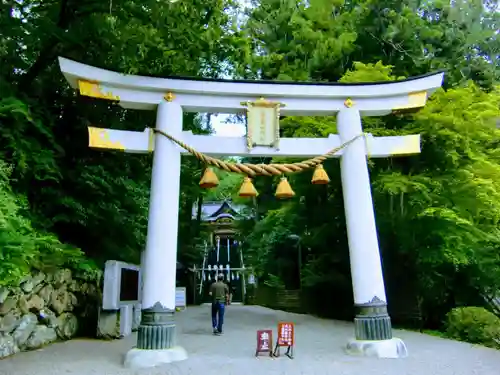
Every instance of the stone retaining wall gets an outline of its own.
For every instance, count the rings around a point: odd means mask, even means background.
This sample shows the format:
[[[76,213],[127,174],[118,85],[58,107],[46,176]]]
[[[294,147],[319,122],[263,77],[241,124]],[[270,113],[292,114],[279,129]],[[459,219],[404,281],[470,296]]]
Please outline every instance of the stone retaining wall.
[[[93,320],[96,315],[100,298],[100,291],[98,287],[98,282],[90,282],[74,277],[70,269],[61,269],[56,271],[44,273],[38,271],[24,278],[18,287],[9,289],[4,287],[0,287],[0,359],[14,354],[20,351],[33,350],[58,340],[67,340],[82,332],[85,326],[93,325],[95,333],[96,322],[89,323],[88,320]]]

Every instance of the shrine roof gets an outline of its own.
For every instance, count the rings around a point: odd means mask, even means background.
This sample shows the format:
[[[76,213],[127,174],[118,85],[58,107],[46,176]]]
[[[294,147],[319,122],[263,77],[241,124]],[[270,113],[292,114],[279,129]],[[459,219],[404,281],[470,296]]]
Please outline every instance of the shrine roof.
[[[220,201],[211,201],[203,202],[202,207],[202,213],[201,217],[203,221],[209,221],[216,220],[223,217],[229,217],[234,219],[240,216],[245,216],[242,211],[247,207],[244,205],[238,205],[226,200]],[[198,207],[195,202],[192,209],[192,217],[194,220],[197,216]]]

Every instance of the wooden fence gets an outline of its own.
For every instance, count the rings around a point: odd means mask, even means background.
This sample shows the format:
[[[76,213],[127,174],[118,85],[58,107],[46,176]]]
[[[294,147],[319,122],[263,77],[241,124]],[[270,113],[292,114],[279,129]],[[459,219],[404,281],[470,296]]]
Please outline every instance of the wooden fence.
[[[284,310],[297,310],[301,308],[301,294],[300,290],[281,290],[276,292],[276,305]]]
[[[302,299],[301,292],[300,290],[279,290],[263,286],[260,286],[255,289],[251,304],[259,305],[271,308],[293,312],[305,312]]]

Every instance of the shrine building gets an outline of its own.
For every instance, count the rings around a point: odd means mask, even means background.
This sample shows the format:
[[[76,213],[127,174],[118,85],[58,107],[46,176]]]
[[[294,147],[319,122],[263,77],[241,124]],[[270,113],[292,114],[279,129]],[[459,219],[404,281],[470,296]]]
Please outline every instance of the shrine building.
[[[210,302],[209,287],[216,279],[216,274],[224,274],[224,280],[229,286],[233,293],[232,303],[243,303],[245,294],[245,271],[244,258],[240,244],[237,239],[237,221],[252,218],[246,212],[246,206],[235,204],[229,200],[203,202],[201,209],[202,232],[208,233],[205,243],[205,252],[202,263],[192,268],[195,272],[197,293],[202,302]],[[192,220],[196,220],[198,216],[198,206],[195,202],[192,212]]]

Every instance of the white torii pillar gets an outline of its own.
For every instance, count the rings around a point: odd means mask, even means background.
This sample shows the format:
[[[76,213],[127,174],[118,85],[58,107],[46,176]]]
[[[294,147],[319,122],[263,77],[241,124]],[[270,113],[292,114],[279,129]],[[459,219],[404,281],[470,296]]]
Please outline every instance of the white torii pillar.
[[[81,95],[117,101],[123,108],[149,110],[157,110],[156,128],[162,130],[203,153],[213,156],[273,157],[278,156],[309,158],[325,153],[362,133],[361,117],[386,115],[394,111],[419,108],[424,106],[429,95],[442,85],[443,72],[392,82],[357,84],[325,84],[194,79],[158,78],[126,75],[86,65],[59,57],[61,70],[72,87],[79,89]],[[94,148],[120,150],[131,153],[154,152],[147,240],[143,261],[143,292],[141,324],[139,328],[137,347],[127,352],[125,365],[132,367],[149,367],[187,358],[186,352],[175,345],[175,293],[179,196],[180,190],[180,157],[185,151],[162,135],[155,136],[153,130],[147,127],[143,132],[115,130],[89,127],[89,146]],[[367,152],[366,140],[359,138],[334,156],[341,157],[341,170],[355,306],[357,310],[355,318],[355,337],[347,342],[348,353],[391,358],[407,356],[405,344],[399,338],[393,338],[390,318],[387,312],[387,304],[366,158]],[[182,112],[240,113],[245,110],[241,103],[255,100],[261,97],[287,105],[281,111],[283,115],[337,115],[338,134],[324,138],[281,138],[278,149],[259,146],[248,151],[246,140],[241,137],[217,137],[193,134],[182,130]],[[420,135],[392,137],[368,137],[370,157],[386,157],[420,153]]]

